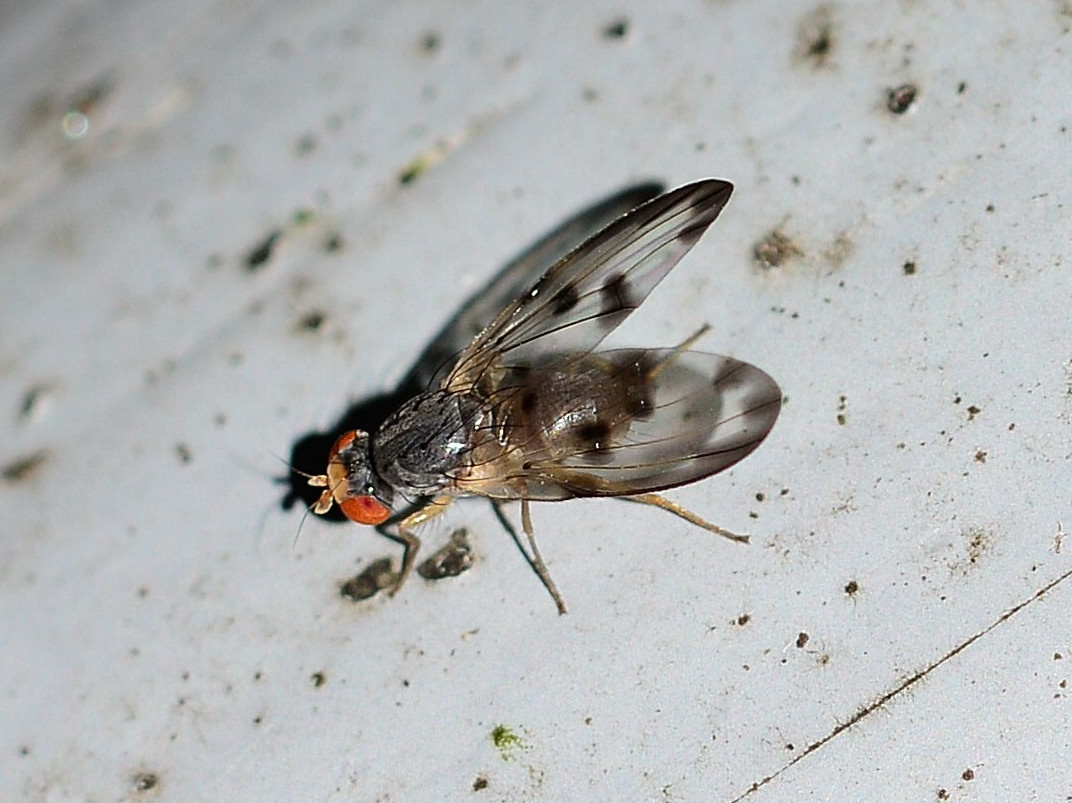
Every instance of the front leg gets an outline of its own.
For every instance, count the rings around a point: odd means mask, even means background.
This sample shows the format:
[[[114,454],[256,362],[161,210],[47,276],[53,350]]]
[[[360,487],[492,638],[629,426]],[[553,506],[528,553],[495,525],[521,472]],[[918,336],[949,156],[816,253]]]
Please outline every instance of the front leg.
[[[448,496],[442,496],[436,498],[420,509],[405,517],[399,524],[397,533],[388,535],[404,544],[404,552],[402,566],[397,579],[389,592],[389,596],[394,596],[404,583],[411,571],[421,544],[420,540],[414,532],[416,528],[429,520],[442,515],[452,502],[452,498]]]

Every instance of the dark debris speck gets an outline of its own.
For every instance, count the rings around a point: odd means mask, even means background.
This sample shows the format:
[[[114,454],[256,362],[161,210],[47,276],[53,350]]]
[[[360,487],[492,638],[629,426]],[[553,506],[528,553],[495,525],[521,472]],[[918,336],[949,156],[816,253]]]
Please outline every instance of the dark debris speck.
[[[421,577],[428,580],[437,580],[460,575],[472,567],[475,561],[475,556],[469,539],[468,532],[465,528],[460,528],[453,533],[449,542],[426,560],[420,564],[417,570]]]
[[[345,581],[340,587],[340,595],[353,601],[360,601],[370,598],[382,590],[391,586],[397,579],[397,573],[393,570],[391,558],[382,558],[373,562],[364,570],[355,576]]]
[[[252,249],[246,257],[245,264],[248,271],[253,272],[262,268],[270,259],[273,253],[275,246],[282,235],[282,231],[277,229],[272,231],[263,241]]]
[[[302,316],[298,322],[297,327],[298,331],[311,332],[318,331],[323,325],[326,319],[326,315],[322,311],[313,310]]]
[[[442,46],[442,39],[438,32],[432,31],[428,31],[423,34],[420,39],[420,49],[427,54],[433,54],[439,52]]]
[[[0,469],[0,474],[6,482],[15,483],[30,479],[49,457],[47,450],[42,450],[14,460]]]
[[[150,772],[138,772],[133,779],[132,784],[135,791],[142,792],[153,790],[159,785],[160,781],[158,774]]]
[[[917,87],[911,84],[903,84],[887,91],[887,108],[891,113],[900,115],[908,111],[914,103],[918,95],[918,91]]]
[[[629,33],[629,21],[625,18],[619,18],[606,25],[602,31],[603,37],[607,39],[622,39]]]

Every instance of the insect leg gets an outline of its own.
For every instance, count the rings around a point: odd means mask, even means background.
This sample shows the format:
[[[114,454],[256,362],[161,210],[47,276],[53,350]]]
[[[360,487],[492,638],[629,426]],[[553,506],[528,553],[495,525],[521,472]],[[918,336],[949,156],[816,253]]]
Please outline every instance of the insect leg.
[[[389,594],[393,596],[401,587],[411,571],[421,544],[420,540],[412,530],[431,519],[443,514],[449,506],[452,501],[451,497],[443,496],[435,499],[420,509],[412,513],[400,522],[398,526],[398,532],[392,536],[404,544],[404,552],[402,566],[397,579]]]
[[[538,575],[555,602],[560,615],[567,614],[567,609],[565,602],[551,576],[537,546],[532,525],[529,507],[529,501],[526,497],[521,499],[522,524],[532,552],[532,564]]]
[[[637,495],[618,497],[626,500],[637,502],[657,507],[674,514],[691,523],[709,531],[737,542],[745,543],[749,542],[749,536],[736,534],[707,521],[684,507],[658,494],[650,493]]]
[[[685,352],[710,330],[710,324],[704,323],[698,330],[677,346],[662,360],[648,372],[647,377],[650,381],[657,377],[659,373],[676,360],[679,356]]]

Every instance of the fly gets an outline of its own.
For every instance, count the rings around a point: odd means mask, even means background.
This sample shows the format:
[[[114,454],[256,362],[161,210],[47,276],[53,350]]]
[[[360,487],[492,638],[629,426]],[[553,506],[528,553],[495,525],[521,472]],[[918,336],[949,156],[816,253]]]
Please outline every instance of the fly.
[[[373,433],[355,430],[344,433],[329,451],[326,473],[311,478],[308,484],[325,489],[312,509],[320,515],[337,505],[350,520],[367,525],[385,525],[396,506],[416,505],[416,510],[401,518],[393,534],[406,548],[392,595],[408,577],[420,547],[416,528],[443,513],[455,497],[477,495],[499,503],[520,500],[522,525],[531,551],[530,561],[562,614],[567,608],[537,548],[529,503],[584,497],[620,497],[666,510],[697,526],[735,541],[747,540],[704,519],[657,493],[720,472],[752,453],[769,433],[780,411],[782,393],[772,378],[750,363],[690,349],[707,330],[706,325],[676,348],[596,350],[602,341],[636,309],[717,218],[734,189],[726,180],[704,179],[660,195],[619,217],[559,260],[496,315],[459,356],[452,369],[431,388],[406,402]]]

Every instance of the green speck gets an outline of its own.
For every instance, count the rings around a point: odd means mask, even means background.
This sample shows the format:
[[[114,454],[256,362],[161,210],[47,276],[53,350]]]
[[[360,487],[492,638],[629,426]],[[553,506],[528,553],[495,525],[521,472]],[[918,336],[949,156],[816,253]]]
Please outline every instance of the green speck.
[[[293,224],[296,226],[300,226],[308,224],[312,222],[316,219],[316,215],[315,211],[306,208],[302,208],[295,211],[293,215]]]
[[[426,172],[437,165],[452,152],[458,143],[444,140],[434,144],[403,167],[398,176],[399,183],[404,186],[413,183]]]
[[[403,185],[411,184],[419,178],[432,165],[432,161],[425,156],[419,156],[410,162],[399,174],[399,183]]]
[[[500,724],[494,727],[490,734],[492,742],[498,751],[502,760],[507,761],[512,760],[514,751],[525,749],[525,745],[520,736],[508,726]]]

